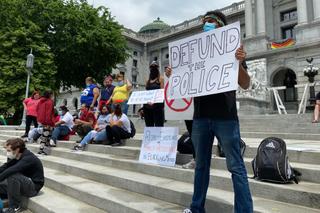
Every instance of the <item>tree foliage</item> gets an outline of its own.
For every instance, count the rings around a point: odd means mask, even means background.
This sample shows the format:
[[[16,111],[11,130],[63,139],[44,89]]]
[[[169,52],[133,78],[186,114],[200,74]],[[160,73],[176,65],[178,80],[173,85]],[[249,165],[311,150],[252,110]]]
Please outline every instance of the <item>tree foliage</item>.
[[[0,7],[0,112],[11,106],[17,108],[21,107],[21,102],[24,96],[27,75],[25,65],[27,55],[32,47],[35,57],[35,61],[31,83],[31,90],[38,87],[40,90],[51,89],[56,90],[63,86],[68,87],[72,86],[81,87],[84,83],[85,77],[90,76],[100,79],[119,63],[123,63],[128,56],[125,38],[121,34],[121,27],[113,18],[107,8],[103,7],[98,8],[94,8],[84,0],[79,1],[67,0],[0,0]]]
[[[36,89],[43,90],[48,89],[53,87],[55,82],[54,77],[56,74],[56,67],[54,64],[54,56],[49,47],[44,41],[44,36],[41,32],[40,27],[31,20],[27,11],[20,7],[17,7],[19,1],[11,0],[1,0],[0,3],[0,83],[0,112],[6,112],[9,108],[13,108],[21,112],[22,108],[21,102],[24,99],[27,75],[27,71],[25,66],[26,62],[26,57],[32,47],[34,56],[36,56],[30,86],[30,91]]]

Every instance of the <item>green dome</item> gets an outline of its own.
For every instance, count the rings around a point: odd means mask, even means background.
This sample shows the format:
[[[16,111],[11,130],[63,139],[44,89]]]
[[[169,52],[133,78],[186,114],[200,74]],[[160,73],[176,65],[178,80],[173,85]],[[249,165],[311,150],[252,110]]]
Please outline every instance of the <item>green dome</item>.
[[[144,26],[139,30],[139,33],[153,33],[170,28],[170,26],[162,21],[158,16],[157,20],[155,20],[151,23]]]

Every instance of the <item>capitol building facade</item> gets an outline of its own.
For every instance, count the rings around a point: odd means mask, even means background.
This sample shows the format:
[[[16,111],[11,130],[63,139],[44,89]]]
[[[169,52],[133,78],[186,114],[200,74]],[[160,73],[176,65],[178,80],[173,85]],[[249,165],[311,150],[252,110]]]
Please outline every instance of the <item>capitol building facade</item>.
[[[278,112],[275,102],[272,88],[276,88],[287,111],[293,113],[297,112],[304,90],[304,85],[308,82],[308,78],[304,75],[304,69],[310,64],[305,60],[313,58],[312,64],[315,68],[320,66],[320,0],[245,0],[220,9],[226,16],[229,23],[240,21],[242,42],[247,53],[248,71],[252,80],[250,89],[246,91],[238,90],[239,112],[244,114],[249,113],[261,114]],[[123,34],[127,40],[131,56],[124,64],[119,65],[113,72],[124,72],[126,77],[132,82],[135,90],[144,90],[144,86],[149,74],[149,64],[153,61],[157,61],[160,67],[160,72],[164,72],[165,66],[169,65],[168,43],[202,32],[202,15],[170,27],[159,18],[147,25],[142,27],[138,32],[128,29],[124,29]],[[57,104],[65,103],[70,107],[78,107],[78,101],[80,93],[77,89],[70,92],[63,92],[59,95]],[[316,75],[315,82],[320,81],[320,76]],[[315,90],[319,92],[320,86],[316,86]],[[212,11],[217,8],[207,8]]]

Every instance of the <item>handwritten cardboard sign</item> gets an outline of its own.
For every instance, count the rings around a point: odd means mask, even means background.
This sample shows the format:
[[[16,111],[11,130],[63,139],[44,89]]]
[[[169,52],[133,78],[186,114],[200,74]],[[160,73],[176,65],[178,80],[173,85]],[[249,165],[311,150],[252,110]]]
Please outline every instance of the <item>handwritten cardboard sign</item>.
[[[157,103],[162,103],[164,100],[164,89],[157,89],[155,90],[138,91],[134,91],[131,95],[128,101],[129,106],[130,105],[134,104],[138,104]]]
[[[201,33],[193,36],[169,43],[169,58],[173,71],[172,75],[169,79],[169,84],[168,93],[170,98],[177,99],[203,96],[213,94],[221,93],[238,89],[238,78],[239,62],[236,60],[235,55],[236,50],[240,47],[240,23],[237,22],[211,31]]]
[[[178,127],[146,127],[144,130],[144,135],[141,147],[141,153],[140,151],[139,161],[143,163],[160,165],[167,166],[174,166],[176,161],[176,157],[178,137]]]

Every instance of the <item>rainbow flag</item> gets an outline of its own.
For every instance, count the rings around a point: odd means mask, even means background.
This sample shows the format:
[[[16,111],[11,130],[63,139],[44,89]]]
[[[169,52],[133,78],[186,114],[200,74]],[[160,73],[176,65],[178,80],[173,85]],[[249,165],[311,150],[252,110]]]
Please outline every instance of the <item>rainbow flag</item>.
[[[281,42],[271,42],[271,49],[277,49],[287,47],[293,46],[295,44],[295,40],[291,38],[290,38],[288,39],[287,39]]]

